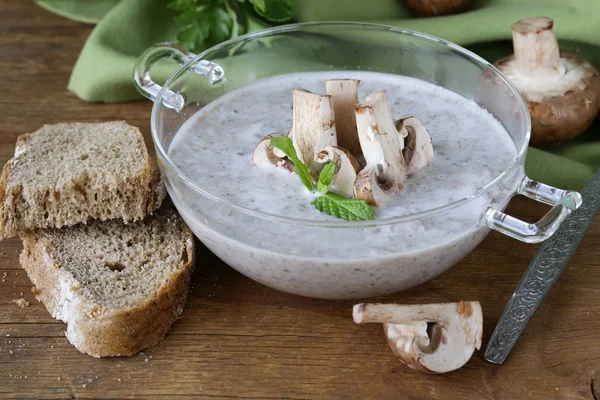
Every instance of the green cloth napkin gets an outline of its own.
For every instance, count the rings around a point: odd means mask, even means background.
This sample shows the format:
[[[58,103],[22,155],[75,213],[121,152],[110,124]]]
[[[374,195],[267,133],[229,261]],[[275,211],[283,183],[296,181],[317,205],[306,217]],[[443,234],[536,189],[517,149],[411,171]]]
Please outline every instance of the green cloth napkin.
[[[44,8],[57,14],[76,21],[87,23],[96,24],[114,7],[122,0],[85,0],[81,1],[65,0],[34,0],[34,2]]]
[[[600,0],[475,0],[475,6],[463,14],[431,18],[414,18],[398,0],[294,0],[294,17],[296,21],[341,20],[369,21],[416,30],[438,36],[469,48],[492,62],[512,52],[509,40],[511,36],[510,25],[519,19],[541,15],[555,19],[555,31],[561,42],[561,49],[576,51],[600,67]],[[137,57],[148,47],[158,42],[174,40],[177,30],[174,13],[166,8],[166,0],[36,0],[39,5],[66,17],[83,22],[100,21],[88,39],[74,68],[68,88],[85,101],[121,102],[141,99],[131,80],[132,67]],[[548,150],[529,149],[525,170],[531,178],[559,187],[580,190],[600,166],[600,143],[597,139],[600,124],[597,120],[586,134],[571,142]],[[168,72],[162,70],[157,80],[164,80]]]

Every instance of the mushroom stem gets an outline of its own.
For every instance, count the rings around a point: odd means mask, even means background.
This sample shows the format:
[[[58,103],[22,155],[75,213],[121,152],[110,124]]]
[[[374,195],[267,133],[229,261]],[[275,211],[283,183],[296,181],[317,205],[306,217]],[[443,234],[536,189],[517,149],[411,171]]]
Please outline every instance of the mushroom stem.
[[[547,17],[533,17],[516,22],[511,27],[512,31],[514,52],[518,70],[522,74],[532,79],[544,80],[561,76],[565,73],[565,69],[560,60],[560,54],[556,36],[553,30],[553,20]]]
[[[353,318],[355,323],[381,323],[406,324],[428,320],[433,320],[438,319],[445,313],[448,304],[431,304],[409,305],[387,304],[378,304],[362,303],[354,306],[353,311]],[[414,312],[418,309],[419,312]]]
[[[403,159],[404,138],[409,134],[406,129],[398,131],[390,112],[384,92],[373,92],[366,97],[366,104],[360,104],[355,107],[357,129],[360,143],[366,163],[365,167],[358,175],[354,187],[355,198],[366,200],[370,205],[379,206],[387,199],[387,193],[391,194],[402,187],[406,176],[408,166]]]
[[[295,148],[301,161],[307,165],[313,175],[317,175],[323,164],[318,164],[314,159],[315,155],[329,145],[337,145],[337,138],[332,97],[328,95],[321,95],[310,92],[306,90],[293,88],[293,113],[292,140]]]
[[[335,79],[326,81],[326,94],[332,96],[335,114],[336,128],[338,146],[348,150],[354,157],[361,157],[362,155],[356,124],[355,107],[359,102],[358,97],[358,87],[361,80],[353,79]]]
[[[366,104],[360,104],[355,107],[357,129],[363,154],[368,167],[382,166],[382,181],[393,181],[393,188],[398,189],[402,187],[406,172],[401,153],[404,146],[403,134],[397,131],[388,106],[386,97],[384,92],[374,92],[366,97]]]

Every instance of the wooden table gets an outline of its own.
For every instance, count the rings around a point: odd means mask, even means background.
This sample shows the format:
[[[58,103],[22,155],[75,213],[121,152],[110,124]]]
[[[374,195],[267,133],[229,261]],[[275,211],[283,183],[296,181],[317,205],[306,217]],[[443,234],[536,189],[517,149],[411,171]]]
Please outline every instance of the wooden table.
[[[22,246],[17,238],[0,242],[0,398],[165,398],[173,396],[215,399],[597,399],[594,388],[600,387],[600,373],[594,382],[594,374],[600,367],[600,223],[595,222],[566,271],[550,293],[516,345],[514,352],[502,367],[485,362],[479,350],[463,369],[441,376],[420,375],[406,368],[393,356],[378,325],[354,325],[351,316],[352,301],[322,301],[284,294],[257,284],[229,268],[199,243],[191,296],[182,319],[177,322],[162,344],[129,358],[97,359],[79,353],[64,337],[65,325],[51,318],[30,292],[31,283],[17,261]],[[0,4],[0,164],[11,158],[17,136],[38,129],[42,124],[69,121],[94,121],[123,120],[140,127],[148,139],[151,102],[124,104],[87,104],[66,90],[70,71],[92,27],[60,18],[23,0],[3,0]],[[484,310],[484,346],[513,289],[538,248],[492,233],[479,247],[456,266],[427,284],[377,301],[410,303],[479,300]],[[512,214],[533,220],[543,214],[546,208],[532,201],[515,199],[509,209]],[[22,309],[12,301],[23,296],[32,305]]]

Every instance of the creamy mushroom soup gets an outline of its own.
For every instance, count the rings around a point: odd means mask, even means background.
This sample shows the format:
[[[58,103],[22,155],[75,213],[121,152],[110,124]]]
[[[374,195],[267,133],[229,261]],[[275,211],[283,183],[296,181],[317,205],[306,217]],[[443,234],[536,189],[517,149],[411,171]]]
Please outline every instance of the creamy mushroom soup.
[[[385,205],[374,210],[376,220],[429,210],[472,195],[505,170],[516,155],[515,147],[505,129],[492,115],[472,101],[446,89],[417,79],[382,73],[355,71],[334,71],[283,75],[258,81],[227,94],[207,105],[186,121],[177,134],[169,150],[170,156],[177,167],[196,184],[214,195],[244,207],[267,213],[309,220],[335,220],[335,218],[319,212],[311,203],[314,196],[305,189],[297,175],[273,166],[255,166],[252,162],[252,153],[257,144],[265,135],[276,132],[287,134],[292,122],[292,88],[297,87],[324,94],[326,79],[351,78],[362,80],[359,87],[359,100],[364,101],[366,95],[374,91],[386,91],[389,106],[394,119],[415,116],[423,122],[432,137],[435,156],[430,166],[419,171],[407,180],[404,187],[393,195]]]
[[[440,87],[411,78],[370,72],[333,72],[285,75],[260,81],[227,94],[205,107],[187,121],[176,135],[169,152],[173,161],[187,177],[209,193],[253,210],[316,222],[317,226],[286,219],[262,218],[193,191],[183,184],[169,187],[179,211],[194,232],[208,248],[232,267],[259,282],[284,291],[306,296],[328,298],[357,298],[396,292],[429,280],[453,265],[478,244],[490,229],[477,225],[478,217],[488,204],[500,210],[514,192],[516,179],[511,175],[480,196],[460,205],[400,223],[387,223],[382,219],[431,209],[471,195],[507,169],[517,153],[508,134],[494,117],[474,103]],[[375,224],[356,227],[350,223],[343,229],[321,228],[329,223],[339,223],[340,219],[318,212],[311,204],[312,195],[304,188],[298,176],[280,168],[254,166],[251,154],[262,137],[273,132],[287,133],[292,120],[292,87],[298,87],[324,94],[326,79],[353,78],[361,80],[359,95],[361,102],[371,91],[386,91],[393,118],[415,115],[426,125],[432,137],[436,154],[430,166],[419,171],[383,206],[375,209]]]

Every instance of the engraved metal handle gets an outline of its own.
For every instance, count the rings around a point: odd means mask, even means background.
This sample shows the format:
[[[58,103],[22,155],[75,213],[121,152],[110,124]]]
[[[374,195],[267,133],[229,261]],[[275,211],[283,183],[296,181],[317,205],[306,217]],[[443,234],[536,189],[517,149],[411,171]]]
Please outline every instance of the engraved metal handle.
[[[569,216],[552,238],[543,244],[529,265],[508,303],[488,343],[484,356],[487,361],[497,364],[503,364],[519,337],[549,291],[567,265],[593,221],[600,207],[600,172],[597,172],[590,182],[582,191],[583,205]]]
[[[519,186],[517,193],[549,205],[553,206],[551,210],[538,221],[532,224],[521,220],[489,207],[480,216],[479,223],[521,241],[529,243],[538,243],[544,241],[554,234],[564,220],[581,205],[582,199],[580,194],[575,191],[558,189],[532,180],[525,176]]]
[[[165,42],[157,44],[147,49],[136,61],[133,72],[133,77],[134,83],[138,91],[147,98],[155,102],[162,87],[151,79],[150,75],[150,71],[153,65],[158,61],[165,58],[170,58],[175,60],[181,65],[187,64],[196,58],[196,54],[190,52],[172,43]],[[213,62],[206,60],[198,60],[191,68],[197,73],[206,76],[211,84],[220,81],[224,75],[224,71],[221,66]],[[163,96],[162,101],[165,106],[179,111],[185,106],[185,97],[181,94],[167,89]]]

